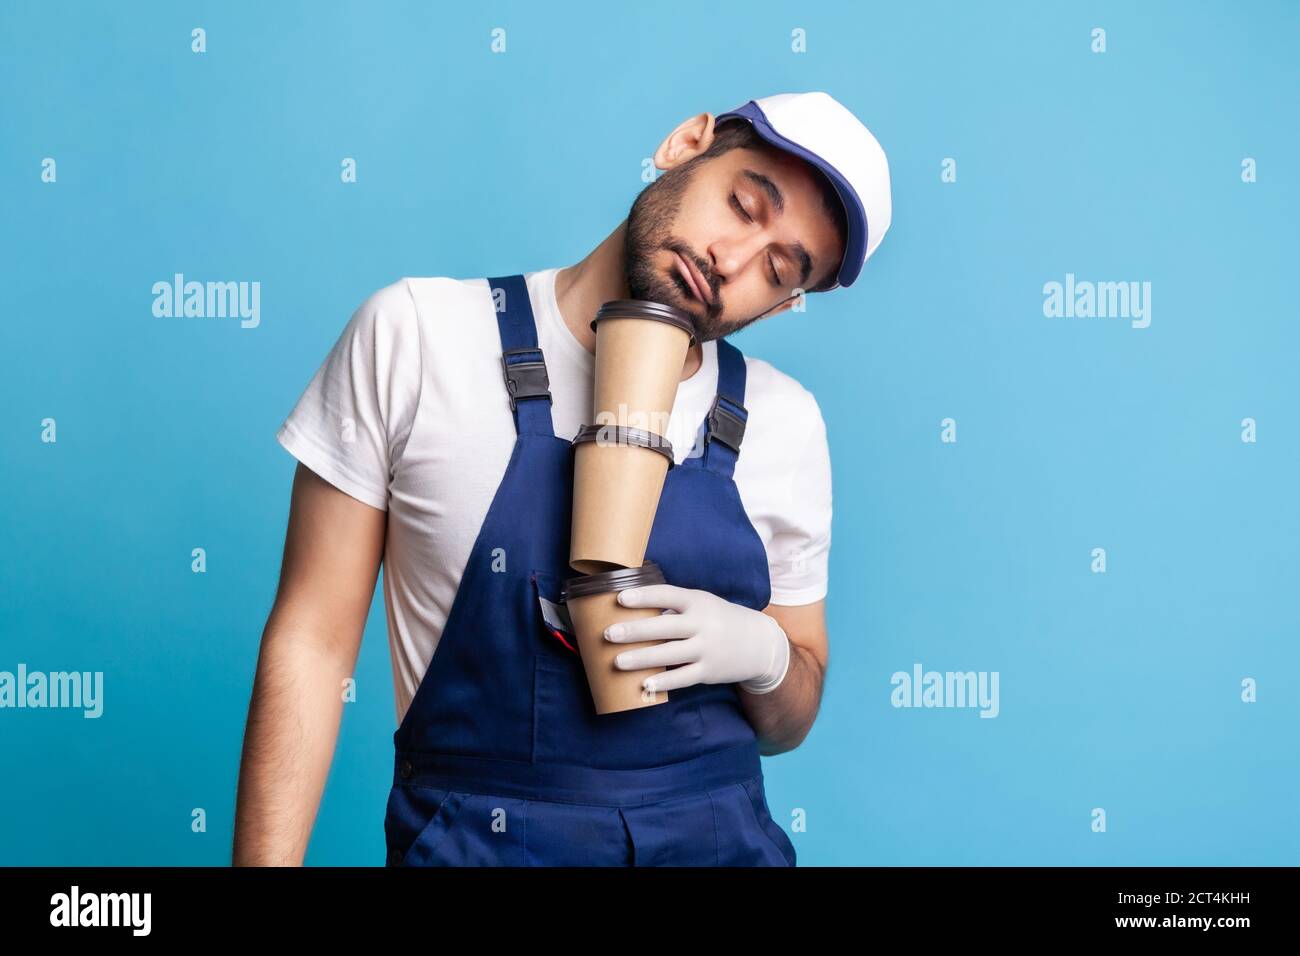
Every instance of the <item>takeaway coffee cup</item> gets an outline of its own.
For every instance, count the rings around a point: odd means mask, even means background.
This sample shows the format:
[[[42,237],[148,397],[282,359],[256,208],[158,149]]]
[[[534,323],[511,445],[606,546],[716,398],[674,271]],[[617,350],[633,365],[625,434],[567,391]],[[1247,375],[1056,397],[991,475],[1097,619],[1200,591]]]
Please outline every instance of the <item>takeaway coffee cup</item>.
[[[572,442],[574,449],[574,473],[570,563],[572,569],[589,574],[621,568],[637,570],[643,563],[666,474],[673,465],[673,450],[668,440],[653,432],[616,425],[584,425]]]
[[[641,566],[570,578],[562,587],[561,598],[566,604],[575,630],[594,705],[598,715],[619,712],[666,702],[669,696],[665,691],[647,692],[640,684],[647,676],[667,669],[662,667],[631,671],[621,670],[615,666],[614,657],[628,649],[658,645],[662,640],[632,643],[611,642],[604,639],[604,629],[613,623],[656,617],[662,609],[625,607],[617,602],[618,592],[630,587],[665,583],[661,569],[651,561]]]
[[[695,342],[695,325],[691,314],[680,309],[647,300],[622,299],[608,301],[601,306],[591,324],[596,333],[593,423],[621,425],[654,432],[662,436],[668,434],[668,424],[689,347]]]

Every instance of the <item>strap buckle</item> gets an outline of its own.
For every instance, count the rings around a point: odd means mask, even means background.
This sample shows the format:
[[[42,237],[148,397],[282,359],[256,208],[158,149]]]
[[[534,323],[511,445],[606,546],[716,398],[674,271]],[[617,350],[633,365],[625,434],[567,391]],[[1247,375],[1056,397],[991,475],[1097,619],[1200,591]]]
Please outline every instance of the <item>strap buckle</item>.
[[[505,350],[502,354],[501,360],[503,376],[509,396],[511,410],[515,412],[517,400],[544,396],[548,401],[552,401],[549,389],[549,379],[542,350],[538,346]],[[511,363],[509,360],[512,355],[536,354],[536,360]]]
[[[738,454],[746,428],[747,410],[738,402],[720,393],[716,395],[707,417],[707,430],[704,441],[716,440],[727,446]],[[741,415],[737,414],[723,404],[724,401],[730,405],[741,410]]]

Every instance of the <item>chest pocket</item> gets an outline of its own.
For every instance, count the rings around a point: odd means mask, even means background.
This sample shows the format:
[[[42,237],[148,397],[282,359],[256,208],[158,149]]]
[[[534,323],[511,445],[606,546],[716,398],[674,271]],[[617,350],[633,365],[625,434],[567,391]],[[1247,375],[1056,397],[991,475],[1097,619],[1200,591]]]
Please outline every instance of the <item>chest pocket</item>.
[[[566,606],[559,602],[559,582],[555,576],[549,572],[535,570],[529,573],[533,586],[533,596],[537,603],[542,633],[553,640],[542,642],[549,650],[554,651],[558,647],[575,656],[579,654],[577,640]]]

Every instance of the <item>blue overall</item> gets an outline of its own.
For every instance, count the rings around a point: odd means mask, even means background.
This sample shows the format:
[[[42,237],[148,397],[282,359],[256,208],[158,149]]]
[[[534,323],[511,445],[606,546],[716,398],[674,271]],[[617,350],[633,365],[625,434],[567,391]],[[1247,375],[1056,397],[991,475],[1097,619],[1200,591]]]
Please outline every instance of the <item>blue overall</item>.
[[[433,659],[394,737],[395,767],[384,823],[389,865],[618,866],[676,865],[713,866],[796,865],[795,847],[768,811],[755,731],[743,713],[735,684],[701,684],[670,692],[666,703],[597,716],[579,655],[547,629],[538,596],[558,603],[560,585],[575,573],[568,567],[573,461],[572,444],[553,432],[550,398],[525,278],[517,275],[489,279],[490,288],[505,290],[504,308],[497,311],[505,378],[502,399],[512,405],[517,435],[512,455],[473,548]],[[744,426],[745,363],[736,347],[718,340],[719,392],[703,428],[703,451],[668,470],[647,552],[670,584],[705,590],[752,609],[764,609],[771,595],[765,548],[743,509],[732,475]]]

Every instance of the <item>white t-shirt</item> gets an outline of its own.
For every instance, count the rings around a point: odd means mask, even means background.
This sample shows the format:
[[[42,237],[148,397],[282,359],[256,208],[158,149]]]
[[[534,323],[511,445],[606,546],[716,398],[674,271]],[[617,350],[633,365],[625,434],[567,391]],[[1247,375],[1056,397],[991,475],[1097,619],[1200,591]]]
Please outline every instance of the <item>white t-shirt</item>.
[[[349,495],[388,514],[383,580],[399,724],[430,663],[477,536],[510,457],[516,434],[503,380],[497,316],[486,278],[408,277],[375,292],[359,307],[278,432],[278,441],[307,467]],[[768,553],[772,604],[798,605],[825,598],[831,525],[831,474],[824,422],[812,393],[762,359],[747,357],[746,405],[748,422],[733,476],[743,504]],[[563,322],[555,296],[556,267],[525,274],[550,383],[555,434],[570,439],[592,416],[594,359]],[[678,462],[688,456],[717,389],[717,344],[704,343],[702,366],[679,386],[668,432]]]

